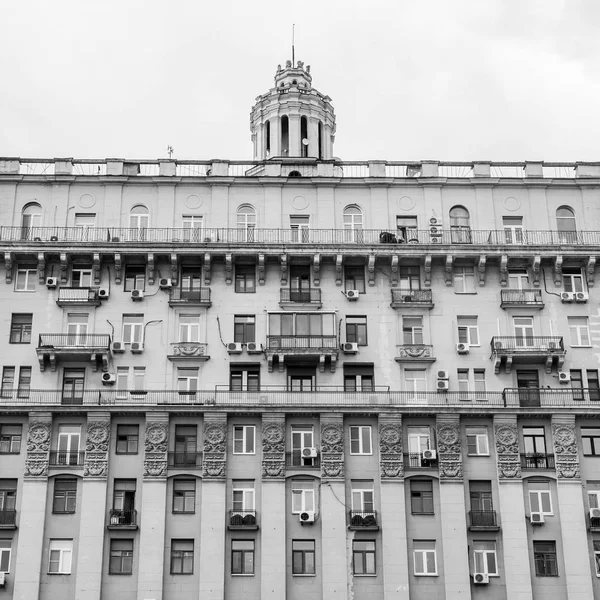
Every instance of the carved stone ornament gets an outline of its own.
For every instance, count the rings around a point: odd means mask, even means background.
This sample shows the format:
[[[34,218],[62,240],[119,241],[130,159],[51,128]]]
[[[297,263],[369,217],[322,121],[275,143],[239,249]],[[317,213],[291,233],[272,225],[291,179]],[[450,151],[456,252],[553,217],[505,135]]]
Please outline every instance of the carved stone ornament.
[[[147,453],[152,452],[167,452],[168,427],[168,423],[164,422],[152,422],[146,424],[145,439],[145,449]]]
[[[51,424],[49,421],[35,421],[31,423],[28,431],[27,444],[27,452],[33,452],[37,451],[44,452],[49,451],[50,432]]]
[[[438,437],[438,449],[441,454],[446,453],[453,453],[460,454],[460,437],[458,425],[443,425],[438,427],[437,433]]]
[[[109,430],[109,423],[106,421],[88,422],[86,444],[86,452],[108,452]]]
[[[224,453],[226,449],[225,447],[226,435],[226,424],[219,422],[206,422],[204,426],[204,452],[207,453],[215,452],[220,453]]]
[[[48,472],[48,453],[29,453],[28,451],[25,464],[25,476],[36,477],[47,476]]]
[[[344,475],[344,465],[343,461],[334,461],[323,458],[321,463],[321,467],[322,477],[329,478],[342,478]]]
[[[284,442],[284,427],[283,423],[270,422],[263,424],[262,431],[262,440],[263,454],[269,452],[279,452],[283,453],[285,451]]]
[[[271,458],[267,459],[263,459],[262,464],[262,478],[281,478],[285,476],[285,465],[284,460],[278,459],[274,459]]]
[[[150,459],[149,460],[147,456],[144,462],[144,477],[163,477],[167,475],[167,461],[162,459],[162,457],[158,459]]]
[[[439,471],[441,480],[446,479],[455,479],[462,478],[462,458],[460,444],[460,434],[458,421],[454,422],[442,422],[437,424],[438,451],[439,455],[438,462]]]
[[[205,346],[203,343],[193,342],[185,342],[183,343],[179,343],[173,344],[173,355],[176,356],[187,357],[204,356],[205,352]]]
[[[574,427],[562,424],[553,424],[553,435],[555,450],[556,453],[561,454],[577,454],[576,437]]]
[[[108,468],[108,461],[104,456],[96,459],[95,457],[89,457],[87,454],[84,469],[84,477],[103,477],[107,476]]]
[[[395,455],[388,456],[383,454],[380,459],[380,473],[382,478],[403,478],[404,474],[404,467],[401,456]]]
[[[330,423],[321,426],[321,439],[322,453],[343,453],[343,431],[342,424],[334,423]]]
[[[225,460],[205,460],[203,463],[203,476],[208,478],[213,477],[225,477]]]
[[[573,479],[580,478],[579,461],[574,423],[552,423],[557,478]]]
[[[402,432],[401,425],[388,423],[389,424],[383,424],[379,426],[379,436],[380,454],[402,454]]]
[[[521,477],[521,468],[518,444],[518,433],[516,424],[505,424],[496,424],[494,427],[496,447],[498,474],[500,479],[516,479]]]
[[[427,358],[432,358],[433,354],[433,350],[432,346],[416,345],[404,345],[399,347],[399,357],[402,358],[414,359]]]

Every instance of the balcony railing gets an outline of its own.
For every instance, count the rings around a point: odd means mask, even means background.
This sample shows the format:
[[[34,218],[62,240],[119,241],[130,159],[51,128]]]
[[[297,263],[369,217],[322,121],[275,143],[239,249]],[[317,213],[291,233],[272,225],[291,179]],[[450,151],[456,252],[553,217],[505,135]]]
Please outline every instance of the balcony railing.
[[[512,307],[520,307],[543,308],[544,304],[542,297],[542,293],[540,289],[505,289],[501,291],[501,308]]]
[[[86,305],[99,306],[101,302],[99,295],[99,288],[95,287],[60,287],[58,291],[58,297],[56,301],[59,306],[64,307],[80,305]]]
[[[95,348],[101,348],[107,351],[110,349],[111,336],[107,334],[69,333],[51,333],[47,334],[39,334],[38,349],[67,349],[71,350]]]
[[[529,469],[552,470],[555,468],[555,458],[553,454],[537,453],[526,453],[521,455],[521,469]]]
[[[377,511],[364,511],[350,510],[349,515],[350,529],[368,529],[379,528]]]
[[[168,452],[168,467],[175,468],[198,468],[202,466],[202,460],[203,452]]]
[[[590,517],[589,520],[589,529],[594,532],[599,532],[600,530],[600,517]]]
[[[470,526],[471,530],[494,530],[498,529],[497,515],[495,510],[469,510]]]
[[[169,305],[176,305],[211,306],[211,288],[205,287],[193,289],[179,287],[175,287],[170,290]]]
[[[404,466],[408,469],[429,470],[438,468],[438,463],[437,459],[423,459],[423,453],[419,452],[417,453],[404,453]]]
[[[16,527],[16,517],[17,511],[13,509],[2,509],[0,512],[0,528],[10,529]]]
[[[251,510],[245,509],[241,510],[231,509],[228,516],[228,525],[230,529],[257,529],[257,515],[256,510]]]
[[[321,289],[317,288],[313,288],[306,290],[297,290],[286,288],[280,288],[280,304],[289,303],[321,304]]]
[[[49,466],[81,466],[84,464],[85,456],[85,451],[50,451],[49,456]]]
[[[293,335],[271,335],[267,337],[267,350],[303,350],[312,349],[316,350],[329,349],[333,349],[337,350],[338,346],[337,341],[337,336],[333,335],[317,335],[313,336],[301,335],[291,336]]]
[[[392,299],[391,305],[393,308],[416,307],[433,308],[432,294],[432,290],[430,289],[419,290],[405,289],[391,289]]]
[[[295,468],[320,469],[320,456],[312,458],[306,458],[302,456],[300,451],[295,452],[288,452],[285,457],[286,463],[286,467],[291,468]]]
[[[137,510],[110,509],[109,518],[109,528],[137,528]]]
[[[577,407],[578,404],[589,406],[596,406],[600,409],[600,389],[594,388],[569,388],[565,387],[564,389],[544,388],[508,388],[504,390],[503,395],[506,406],[512,406],[529,407],[533,406],[540,407]]]
[[[563,336],[535,336],[493,336],[491,343],[492,352],[499,354],[510,354],[517,353],[528,354],[551,353],[557,353],[564,352]]]

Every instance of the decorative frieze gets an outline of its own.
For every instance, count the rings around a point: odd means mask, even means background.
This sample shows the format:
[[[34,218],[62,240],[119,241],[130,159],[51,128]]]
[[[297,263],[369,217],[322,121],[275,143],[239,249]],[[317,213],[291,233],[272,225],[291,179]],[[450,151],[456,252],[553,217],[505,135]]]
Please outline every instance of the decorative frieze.
[[[337,286],[342,285],[343,273],[343,255],[337,254],[335,259],[335,282]]]
[[[204,423],[203,470],[203,477],[210,479],[223,479],[226,475],[226,453],[227,429],[226,416],[220,414],[216,415],[212,415],[206,414]]]
[[[313,282],[314,286],[319,286],[320,284],[321,255],[316,253],[313,257]]]
[[[13,256],[11,252],[4,252],[5,274],[5,280],[6,284],[10,284],[12,282],[13,260]]]
[[[211,282],[211,253],[204,253],[203,267],[204,279],[204,284],[208,286]]]
[[[375,286],[375,255],[369,255],[367,264],[368,284],[371,287]]]
[[[344,479],[344,451],[343,420],[342,416],[329,415],[321,421],[321,475],[323,479]]]
[[[404,477],[402,429],[402,417],[399,413],[398,415],[382,414],[379,415],[379,450],[380,474],[382,479],[400,479]]]
[[[42,251],[37,256],[38,281],[40,285],[44,285],[46,278],[45,279],[46,262],[45,255]]]
[[[45,416],[40,415],[30,420],[27,437],[27,451],[25,463],[25,477],[46,477],[48,473],[49,454],[50,446],[52,420],[51,415]]]
[[[147,415],[147,419],[145,431],[144,477],[152,478],[157,477],[166,477],[167,473],[168,422],[168,414],[158,414]]]
[[[453,255],[449,254],[446,257],[445,264],[444,277],[446,286],[453,286]]]
[[[108,456],[110,436],[110,415],[107,414],[104,418],[100,419],[98,414],[94,414],[93,420],[88,420],[87,426],[86,445],[86,450],[84,468],[84,477],[98,477],[103,478],[107,477],[108,467]]]
[[[463,474],[462,467],[461,439],[460,432],[460,416],[457,414],[438,414],[436,420],[438,461],[440,481],[462,481]]]
[[[399,255],[392,255],[391,262],[391,285],[395,287],[398,283],[399,277]]]
[[[534,255],[532,262],[532,275],[533,283],[534,287],[540,287],[540,279],[541,259],[541,255]]]
[[[263,415],[262,430],[262,479],[285,478],[285,415]]]
[[[575,419],[574,415],[554,415],[552,418],[552,429],[554,448],[556,473],[558,479],[568,479],[570,480],[579,479],[580,475],[576,433],[575,428]]]
[[[561,287],[563,284],[562,276],[563,260],[563,255],[556,255],[554,263],[554,282],[556,287]]]
[[[424,266],[424,283],[425,287],[430,287],[431,285],[432,260],[432,255],[426,255],[423,260]]]
[[[497,465],[498,477],[500,481],[512,480],[521,478],[521,466],[519,453],[517,419],[516,415],[494,415],[494,431]]]

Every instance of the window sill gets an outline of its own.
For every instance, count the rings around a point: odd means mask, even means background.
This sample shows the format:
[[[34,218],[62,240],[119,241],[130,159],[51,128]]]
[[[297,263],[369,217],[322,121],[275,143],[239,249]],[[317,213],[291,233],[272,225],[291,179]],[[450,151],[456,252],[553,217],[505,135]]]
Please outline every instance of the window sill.
[[[352,453],[351,451],[350,455],[353,456],[373,456],[373,453]],[[359,393],[361,393],[360,391]]]
[[[356,577],[375,577],[379,576],[375,573],[371,574],[355,574],[354,572],[353,576]]]
[[[249,453],[251,452],[245,453],[233,452],[233,455],[240,456],[255,456],[256,454],[255,452]]]
[[[70,571],[69,573],[65,572],[66,573],[58,572],[48,572],[47,574],[52,576],[63,575],[71,575]]]
[[[434,574],[414,574],[415,577],[436,577],[440,576],[436,573]]]
[[[471,457],[490,457],[490,454],[469,454],[466,456]]]
[[[195,511],[172,511],[172,514],[175,515],[192,515],[196,514]]]
[[[127,573],[123,573],[109,572],[108,575],[113,576],[131,576],[132,574],[132,572]]]
[[[314,574],[296,574],[292,573],[292,576],[295,577],[316,577],[316,573]]]
[[[419,513],[411,512],[411,515],[414,516],[435,516],[435,513],[433,512],[423,512]]]
[[[52,511],[52,514],[59,515],[71,515],[76,514],[76,511]]]
[[[593,346],[591,345],[575,345],[571,344],[570,348],[587,348],[585,349],[593,348]]]
[[[242,574],[232,573],[231,576],[234,577],[254,577],[255,575],[254,573],[250,574]]]
[[[477,292],[459,292],[455,291],[454,293],[457,295],[477,295]]]

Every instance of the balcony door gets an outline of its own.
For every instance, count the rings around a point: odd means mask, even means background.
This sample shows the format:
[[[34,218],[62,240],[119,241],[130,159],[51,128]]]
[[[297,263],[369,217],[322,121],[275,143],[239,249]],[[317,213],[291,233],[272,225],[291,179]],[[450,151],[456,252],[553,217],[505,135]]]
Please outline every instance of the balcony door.
[[[515,339],[515,343],[517,347],[532,347],[535,345],[534,338],[533,317],[515,317],[513,319],[513,324]]]
[[[313,466],[315,458],[309,457],[303,457],[303,451],[306,448],[310,448],[314,447],[314,435],[312,427],[292,427],[292,462],[293,466]]]
[[[301,216],[290,216],[291,242],[296,243],[307,243],[309,240],[309,216],[299,215]]]
[[[409,463],[411,467],[420,467],[422,464],[422,453],[427,450],[431,449],[431,437],[429,427],[425,426],[423,427],[409,427],[408,434],[408,441]]]
[[[310,302],[311,298],[310,289],[310,266],[306,265],[307,266],[292,266],[290,270],[290,301],[295,302]]]
[[[181,299],[194,300],[200,300],[200,296],[202,279],[201,270],[199,266],[198,267],[184,266],[181,270]]]
[[[517,383],[520,407],[538,407],[541,405],[539,388],[539,375],[537,371],[521,370],[517,370]]]
[[[493,503],[491,485],[491,481],[470,481],[470,496],[471,524],[474,526],[487,526],[494,525]]]
[[[65,369],[63,375],[62,404],[82,404],[84,391],[85,369]]]
[[[128,525],[135,524],[135,506],[136,480],[119,479],[115,480],[113,498],[113,507],[111,519],[111,524],[116,525]]]
[[[88,314],[82,314],[72,313],[67,316],[67,346],[85,346],[87,343],[88,321]]]
[[[503,217],[503,226],[505,234],[505,240],[506,244],[523,244],[523,217]]]
[[[77,465],[79,456],[80,446],[80,426],[76,425],[59,425],[57,465]]]
[[[184,215],[182,218],[182,233],[183,241],[196,242],[203,242],[203,217],[198,215]]]
[[[288,391],[295,392],[307,392],[314,391],[316,386],[316,369],[313,367],[288,367]]]
[[[175,431],[175,457],[174,464],[177,466],[196,466],[197,442],[197,426],[189,426],[177,425]]]

